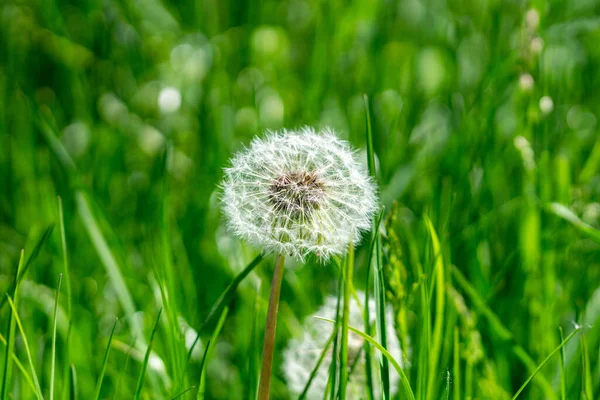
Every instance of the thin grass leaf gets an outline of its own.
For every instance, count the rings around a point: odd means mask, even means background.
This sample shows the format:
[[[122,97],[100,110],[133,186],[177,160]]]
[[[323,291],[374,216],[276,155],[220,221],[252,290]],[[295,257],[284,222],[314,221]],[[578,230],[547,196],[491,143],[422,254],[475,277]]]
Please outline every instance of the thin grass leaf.
[[[43,397],[35,368],[33,364],[33,361],[28,343],[23,327],[16,308],[11,298],[7,293],[7,299],[10,306],[21,335],[22,337],[23,343],[28,359],[29,365],[31,370],[31,374],[36,390],[36,394],[39,399],[43,399]]]
[[[151,352],[154,339],[159,323],[161,314],[163,308],[159,309],[157,317],[154,325],[152,331],[145,355],[137,385],[137,387],[134,398],[136,400],[140,399],[144,381],[144,379],[148,363]]]
[[[373,338],[367,334],[349,325],[349,330],[357,334],[374,346],[392,365],[399,375],[405,392],[409,399],[415,400],[415,397],[409,382],[404,372],[399,364],[387,350],[379,343]],[[314,318],[335,324],[339,324],[335,321],[324,317],[315,316]]]
[[[230,303],[239,285],[254,269],[263,260],[264,256],[260,254],[248,264],[233,280],[222,293],[212,307],[209,313],[202,324],[195,339],[188,352],[187,359],[188,363],[190,359],[194,348],[200,338],[201,333],[214,317],[221,310],[223,306]]]
[[[125,283],[123,276],[115,258],[92,212],[89,201],[82,191],[78,191],[76,195],[77,209],[84,226],[99,256],[106,271],[110,281],[114,288],[118,299],[126,314],[132,329],[134,337],[143,337],[143,329],[134,317],[136,311],[132,296]]]
[[[461,400],[461,390],[460,359],[460,353],[459,334],[458,327],[455,326],[454,330],[453,363],[454,378],[453,395],[453,400]]]
[[[195,387],[196,386],[192,386],[186,389],[174,396],[170,398],[170,400],[174,400],[181,397],[182,396],[186,393],[194,389]]]
[[[425,216],[425,222],[431,239],[434,261],[434,266],[432,272],[432,280],[429,293],[432,293],[435,286],[435,313],[436,317],[434,322],[432,342],[428,346],[430,347],[429,354],[429,363],[427,393],[427,399],[433,400],[435,393],[438,364],[443,338],[443,330],[445,307],[445,293],[446,295],[444,263],[441,251],[442,252],[438,236],[429,218]]]
[[[137,338],[133,338],[130,343],[129,346],[125,345],[123,346],[127,348],[125,359],[125,361],[123,367],[116,381],[113,392],[113,399],[116,399],[116,395],[120,386],[120,384],[127,369],[129,362],[132,357],[132,353],[134,350],[134,346]]]
[[[201,360],[199,367],[199,372],[201,376],[203,373],[207,356],[208,355],[208,351],[210,347],[211,341],[211,339],[209,339],[206,344],[202,359]]]
[[[351,295],[353,284],[354,260],[354,247],[352,243],[350,243],[348,253],[346,257],[344,265],[344,292],[343,305],[341,339],[340,375],[340,381],[338,393],[339,400],[345,400],[346,396],[346,388],[348,380],[348,330],[350,309]]]
[[[561,347],[560,360],[560,372],[561,372],[560,376],[561,396],[561,400],[566,400],[566,382],[567,380],[565,364],[565,346]],[[559,327],[560,335],[560,339],[562,343],[564,340],[564,335],[562,327]]]
[[[76,370],[74,364],[71,364],[70,367],[70,396],[70,400],[78,400],[78,386]]]
[[[251,330],[250,347],[251,352],[248,358],[248,373],[249,379],[247,399],[254,399],[256,398],[259,382],[259,361],[260,355],[259,334],[257,321],[262,320],[260,317],[260,301],[261,299],[260,294],[260,285],[256,292],[253,310],[253,314]]]
[[[370,245],[369,247],[368,260],[366,267],[366,283],[365,288],[364,313],[364,322],[365,330],[370,333],[370,311],[368,306],[370,294],[369,295],[372,259],[373,255],[377,236],[372,234]],[[367,392],[368,399],[370,400],[374,399],[374,391],[371,366],[370,361],[365,364],[365,369]],[[379,231],[379,228],[385,212],[385,207],[382,206],[375,223],[373,230],[375,232]],[[365,356],[367,360],[371,360],[371,350],[369,345],[366,342],[364,346],[365,352]]]
[[[522,391],[526,388],[529,383],[543,367],[552,357],[555,353],[562,349],[563,346],[577,333],[581,330],[581,326],[577,326],[575,330],[552,351],[537,367],[520,388],[515,394],[512,398],[512,400],[517,399]]]
[[[339,351],[340,343],[341,339],[339,333],[339,323],[337,322],[336,323],[334,327],[335,336],[333,345],[333,349],[331,357],[331,362],[329,370],[329,375],[327,385],[328,390],[329,388],[329,400],[335,400],[336,393],[335,392],[338,375],[337,374],[338,369]],[[337,321],[341,321],[340,320],[340,311],[342,303],[343,283],[343,272],[340,276],[338,283],[337,297],[335,317]],[[339,263],[337,268],[341,269]]]
[[[177,317],[178,313],[177,296],[174,274],[173,252],[171,243],[172,239],[171,228],[169,217],[169,185],[167,169],[169,154],[172,150],[170,142],[164,149],[162,163],[162,194],[160,204],[160,214],[161,218],[160,225],[160,247],[162,254],[162,273],[161,278],[164,277],[165,285],[159,282],[160,290],[167,317],[167,329],[172,355],[174,359],[173,364],[173,373],[177,387],[181,388],[184,384],[185,378],[183,371],[185,370],[185,340]]]
[[[312,383],[317,374],[319,369],[322,364],[333,341],[335,337],[335,331],[332,332],[321,353],[317,362],[311,372],[305,386],[298,399],[299,400],[304,400],[306,397]]]
[[[118,320],[118,318],[116,318],[111,331],[106,348],[104,356],[100,374],[96,386],[95,395],[94,399],[98,400],[100,399],[100,395],[102,384],[104,377],[111,346],[112,339],[113,337]]]
[[[581,339],[582,373],[582,391],[584,395],[586,400],[590,400],[594,399],[593,394],[592,374],[591,370],[590,361],[587,342],[585,334],[581,334]]]
[[[37,258],[43,246],[47,240],[50,236],[54,228],[54,224],[50,224],[45,229],[36,243],[32,252],[27,259],[27,260],[20,270],[20,272],[16,276],[17,279],[12,283],[10,288],[8,289],[8,293],[14,293],[16,287],[21,281],[23,277],[33,263]],[[0,302],[0,312],[5,304],[7,299],[4,297]]]
[[[211,338],[207,344],[204,356],[202,361],[201,368],[199,388],[197,394],[197,399],[200,400],[204,399],[205,386],[206,374],[206,363],[208,358],[211,354],[227,316],[229,309],[227,305],[223,310],[215,328],[211,337]]]
[[[50,400],[53,400],[54,396],[55,376],[56,350],[57,323],[57,315],[59,296],[61,287],[62,279],[62,272],[59,277],[56,294],[53,315],[53,330],[52,339],[51,362],[50,389]]]
[[[11,362],[14,356],[14,343],[16,324],[14,317],[11,310],[9,310],[9,314],[6,350],[4,362],[4,369],[2,379],[1,399],[4,400],[7,398],[11,377]],[[17,297],[18,279],[19,274],[23,266],[24,258],[24,250],[21,250],[17,269],[14,280],[14,291],[11,292],[16,301]]]
[[[581,220],[572,210],[565,206],[559,203],[551,203],[546,206],[546,210],[570,223],[581,232],[585,234],[590,238],[596,242],[600,244],[600,230],[597,229]]]
[[[37,391],[30,375],[27,371],[26,369],[13,352],[12,355],[12,359],[15,364],[21,372],[23,375],[28,385],[33,392]],[[0,341],[5,347],[7,344],[7,342],[5,338],[0,333]]]
[[[70,375],[69,371],[70,365],[70,340],[72,324],[72,299],[70,275],[69,271],[68,252],[66,240],[66,236],[62,198],[57,196],[58,203],[59,219],[62,252],[63,254],[63,271],[66,291],[67,303],[67,334],[64,343],[64,361],[63,359],[64,367],[63,371],[66,383],[68,384],[63,385],[63,399],[67,399],[69,385],[68,382]]]
[[[372,234],[375,242],[374,292],[376,307],[376,318],[377,336],[379,341],[385,349],[387,347],[387,329],[385,308],[385,286],[383,272],[381,244],[381,240],[379,231],[375,226],[374,221]],[[377,179],[377,175],[373,142],[373,135],[370,116],[368,96],[365,93],[364,98],[366,118],[367,150],[368,166],[370,175],[375,182]],[[379,356],[382,384],[382,391],[383,399],[388,400],[390,396],[389,367],[387,359],[383,357]]]

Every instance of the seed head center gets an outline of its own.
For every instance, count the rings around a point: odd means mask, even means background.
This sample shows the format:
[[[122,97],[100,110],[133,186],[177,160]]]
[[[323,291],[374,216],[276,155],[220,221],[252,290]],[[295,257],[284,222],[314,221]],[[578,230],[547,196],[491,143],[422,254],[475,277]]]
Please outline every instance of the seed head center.
[[[323,184],[319,176],[313,172],[302,171],[285,173],[275,178],[271,185],[269,199],[276,209],[281,211],[287,214],[294,219],[309,215],[319,207],[319,201],[324,196],[323,188]]]

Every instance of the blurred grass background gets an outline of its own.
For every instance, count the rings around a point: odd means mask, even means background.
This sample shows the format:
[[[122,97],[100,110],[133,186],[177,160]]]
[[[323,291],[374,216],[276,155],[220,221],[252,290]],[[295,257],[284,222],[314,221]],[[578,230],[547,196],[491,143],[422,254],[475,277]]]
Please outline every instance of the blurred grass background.
[[[395,309],[397,333],[404,347],[405,367],[414,389],[422,378],[432,387],[417,398],[509,399],[539,362],[560,343],[559,326],[568,334],[577,323],[584,329],[565,347],[563,375],[557,354],[540,373],[560,399],[561,377],[566,376],[563,399],[590,399],[600,395],[600,142],[597,120],[600,109],[600,2],[594,0],[550,1],[451,0],[357,1],[184,0],[170,3],[155,0],[3,1],[0,8],[0,289],[11,294],[22,247],[27,261],[47,226],[56,225],[19,283],[17,305],[44,397],[50,396],[53,310],[59,273],[65,273],[57,195],[63,199],[69,281],[63,283],[59,300],[55,396],[67,399],[72,385],[81,399],[93,398],[113,323],[118,318],[99,398],[132,399],[158,308],[163,307],[141,398],[162,400],[198,384],[202,354],[217,320],[206,326],[189,365],[185,354],[213,304],[228,284],[257,254],[227,233],[218,211],[218,184],[230,155],[267,129],[308,125],[333,127],[358,148],[366,148],[364,94],[368,94],[382,202],[386,207],[383,253],[388,300]],[[268,259],[243,281],[207,360],[205,398],[249,399],[254,390],[272,261]],[[285,275],[277,337],[279,349],[302,332],[302,319],[317,309],[327,295],[336,294],[338,272],[334,266],[289,266]],[[428,346],[420,291],[440,258],[444,264],[446,305],[438,365],[423,378],[418,353]],[[7,393],[15,399],[36,398],[14,363]],[[273,399],[290,399],[282,373],[281,358],[276,352]],[[357,252],[356,288],[365,287],[365,248]],[[6,339],[10,331],[10,310],[5,301],[0,312],[0,331]],[[523,395],[532,399],[550,398],[536,378]],[[13,351],[27,369],[23,341],[17,333]],[[434,254],[428,217],[439,237],[441,253]],[[180,398],[197,398],[195,388]]]

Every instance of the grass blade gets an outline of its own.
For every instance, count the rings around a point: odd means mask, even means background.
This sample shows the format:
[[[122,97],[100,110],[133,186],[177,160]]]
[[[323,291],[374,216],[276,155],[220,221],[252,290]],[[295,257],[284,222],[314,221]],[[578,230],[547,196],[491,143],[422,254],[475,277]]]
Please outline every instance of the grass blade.
[[[585,334],[582,334],[581,339],[582,366],[582,391],[585,395],[584,399],[593,399],[593,392],[592,375],[589,356],[587,342]]]
[[[114,287],[118,298],[126,314],[135,337],[143,337],[142,328],[133,316],[136,310],[134,304],[132,296],[127,287],[116,260],[95,218],[92,212],[89,201],[82,191],[78,191],[76,195],[77,206],[78,212],[85,228],[104,266],[111,283]]]
[[[6,400],[8,393],[8,389],[11,379],[11,363],[14,353],[15,321],[11,310],[9,310],[9,316],[7,337],[6,350],[4,362],[4,370],[2,378],[1,400]],[[16,301],[17,297],[18,279],[19,274],[23,266],[24,258],[24,250],[21,249],[19,261],[14,281],[14,290],[12,294]]]
[[[23,375],[28,385],[33,392],[37,391],[30,375],[14,353],[13,351],[12,355],[12,359],[15,364],[21,372]],[[0,336],[0,341],[5,347],[7,344],[7,342],[5,338],[1,335]]]
[[[552,351],[537,367],[520,388],[512,398],[514,400],[518,398],[521,392],[525,389],[528,384],[543,367],[552,357],[555,353],[562,349],[565,344],[577,333],[581,330],[581,326],[577,326],[575,330]]]
[[[375,229],[375,223],[374,221],[372,234],[375,242],[375,249],[374,290],[376,306],[376,318],[377,336],[379,341],[385,349],[387,347],[387,329],[385,308],[385,287],[382,262],[381,241],[379,231]],[[370,116],[368,96],[365,93],[364,98],[366,118],[367,150],[368,165],[369,173],[375,182],[377,175],[373,142],[373,135]],[[389,399],[390,386],[389,377],[389,366],[386,358],[379,356],[382,383],[383,399]]]
[[[118,318],[116,318],[111,331],[106,348],[101,369],[100,375],[96,386],[95,395],[94,399],[99,400],[100,396],[101,388],[102,384],[105,373],[111,346],[111,344],[114,333],[118,320]]]
[[[229,304],[238,286],[254,269],[263,260],[264,256],[260,253],[256,258],[251,261],[233,280],[219,297],[215,303],[198,331],[198,333],[188,352],[187,359],[188,363],[190,359],[194,348],[200,338],[201,333],[214,317],[225,305]]]
[[[150,338],[144,358],[142,365],[142,367],[138,381],[134,399],[139,400],[140,399],[144,381],[144,379],[148,363],[152,348],[152,345],[154,340],[155,334],[157,330],[160,318],[162,311],[162,307],[158,312],[158,313]]]
[[[443,339],[442,334],[442,330],[444,322],[445,304],[445,292],[446,294],[444,263],[441,252],[441,248],[438,236],[432,223],[429,218],[425,215],[425,222],[431,238],[434,261],[434,265],[432,273],[432,281],[429,293],[433,293],[435,285],[435,318],[432,342],[428,345],[430,346],[429,357],[429,363],[427,391],[427,399],[432,400],[435,395],[435,388],[438,364]]]
[[[78,400],[78,387],[76,370],[74,364],[71,364],[70,367],[70,400]]]
[[[560,380],[561,392],[561,400],[566,400],[566,384],[567,376],[566,378],[565,357],[565,349],[564,345],[561,349],[560,358],[560,372],[561,372],[560,376],[561,382]],[[560,339],[562,343],[564,340],[564,336],[562,327],[559,327],[560,335]]]
[[[20,270],[20,273],[17,274],[17,279],[12,283],[10,289],[9,287],[8,293],[14,293],[17,285],[22,279],[24,275],[32,264],[37,258],[43,246],[47,240],[50,236],[54,228],[54,224],[50,224],[44,231],[36,243],[32,252],[27,259],[27,260]],[[5,304],[7,299],[5,296],[0,302],[0,312]]]
[[[186,393],[194,389],[195,387],[196,386],[192,386],[186,389],[174,396],[170,398],[170,400],[174,400],[182,396]]]
[[[298,399],[299,400],[304,400],[306,397],[312,383],[317,374],[320,367],[325,358],[330,347],[335,337],[335,331],[332,332],[321,353],[318,360],[310,374],[305,386]]]
[[[581,220],[572,210],[562,204],[558,203],[551,203],[546,206],[546,210],[555,215],[565,220],[570,223],[581,232],[585,234],[593,240],[598,243],[600,243],[600,230],[597,229]]]
[[[458,327],[455,327],[454,332],[454,343],[453,366],[454,377],[453,398],[455,400],[461,400],[461,386],[460,363],[460,355],[459,332]]]
[[[57,320],[57,314],[59,297],[62,279],[62,272],[59,276],[59,278],[56,293],[54,309],[53,314],[53,329],[52,342],[51,365],[50,388],[50,400],[54,399],[55,373],[56,351]]]
[[[353,285],[354,257],[354,247],[352,243],[350,243],[348,253],[345,260],[344,285],[342,322],[341,341],[340,373],[339,398],[341,400],[345,400],[346,396],[346,389],[348,378],[348,332],[350,308],[351,296]]]
[[[39,400],[43,398],[39,382],[33,363],[33,361],[28,343],[25,333],[16,308],[11,298],[7,293],[7,299],[10,306],[16,322],[22,337],[24,347],[28,358],[29,364],[31,371],[31,375],[33,379],[36,390],[36,394]]]
[[[211,338],[207,344],[205,352],[201,365],[200,379],[199,388],[197,394],[197,399],[199,400],[204,399],[205,386],[206,374],[206,362],[212,351],[222,328],[226,319],[229,309],[227,305],[223,310],[211,337]]]
[[[71,332],[72,308],[72,301],[71,284],[69,270],[68,254],[66,240],[66,236],[62,198],[58,196],[59,221],[61,238],[61,244],[63,255],[63,271],[65,283],[67,300],[67,335],[64,341],[64,376],[66,381],[68,381],[70,374],[69,375],[70,361],[70,345],[69,347]],[[63,398],[66,399],[67,394],[68,384],[65,384],[63,391]]]
[[[364,302],[365,306],[364,311],[364,322],[365,330],[370,333],[370,311],[368,306],[370,294],[369,293],[371,268],[376,239],[376,235],[372,235],[368,256],[366,271],[365,299]],[[365,362],[365,369],[367,392],[368,399],[370,400],[374,399],[374,392],[372,375],[371,364],[370,362]],[[382,206],[377,218],[373,230],[374,232],[378,232],[385,210]],[[371,360],[371,349],[367,342],[364,344],[365,360]]]
[[[399,375],[401,379],[402,384],[406,394],[410,400],[416,400],[407,378],[404,372],[399,364],[387,350],[379,343],[372,337],[365,333],[349,325],[349,330],[357,334],[376,348],[392,365]],[[328,322],[333,323],[337,325],[336,321],[323,317],[315,316],[314,318]]]

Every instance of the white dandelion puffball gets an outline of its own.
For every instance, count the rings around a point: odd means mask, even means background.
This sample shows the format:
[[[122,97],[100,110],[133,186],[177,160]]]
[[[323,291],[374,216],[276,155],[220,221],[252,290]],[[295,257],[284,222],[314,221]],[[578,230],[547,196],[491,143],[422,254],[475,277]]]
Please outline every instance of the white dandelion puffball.
[[[306,127],[296,131],[269,132],[264,138],[255,138],[248,147],[235,155],[225,173],[222,202],[224,213],[233,232],[253,245],[261,248],[267,253],[285,254],[300,260],[313,253],[324,261],[333,255],[342,255],[350,242],[359,243],[362,233],[370,228],[372,219],[377,207],[377,199],[373,182],[348,143],[338,138],[331,129],[326,129],[318,133],[312,128]]]
[[[303,332],[301,337],[291,339],[283,353],[283,361],[282,368],[290,393],[297,397],[302,393],[314,368],[334,329],[334,324],[316,319],[312,316],[319,316],[335,320],[337,300],[336,296],[328,296],[323,306],[314,314],[306,318],[302,326]],[[364,341],[360,336],[350,331],[348,338],[349,365],[356,363],[349,376],[347,388],[347,398],[352,399],[365,398],[367,389],[366,383],[365,366],[366,361],[363,347]],[[307,393],[307,400],[321,400],[326,390],[329,377],[332,357],[332,344],[327,353],[315,376]],[[397,362],[402,366],[402,354],[393,324],[394,319],[391,307],[387,307],[386,311],[387,321],[387,349]],[[353,297],[350,306],[349,325],[364,331],[363,309]],[[373,373],[374,394],[376,398],[381,398],[381,389],[378,385],[381,381],[377,350],[371,347],[371,369]],[[390,367],[390,388],[392,395],[398,391],[400,378],[394,369]],[[370,299],[368,304],[371,324],[375,323],[376,313],[375,299]],[[363,301],[365,293],[357,292],[358,298]]]

